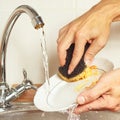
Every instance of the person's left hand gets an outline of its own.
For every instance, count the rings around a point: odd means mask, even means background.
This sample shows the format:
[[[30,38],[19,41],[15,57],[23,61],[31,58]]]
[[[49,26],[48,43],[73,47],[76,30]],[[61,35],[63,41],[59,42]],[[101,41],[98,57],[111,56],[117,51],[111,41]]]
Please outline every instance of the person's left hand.
[[[75,108],[74,112],[77,114],[79,114],[83,112],[98,110],[102,110],[119,111],[120,109],[120,69],[116,69],[116,70],[111,71],[107,73],[106,73],[102,76],[101,77],[98,82],[94,87],[90,89],[85,91],[79,95],[77,99],[77,103],[80,104]]]

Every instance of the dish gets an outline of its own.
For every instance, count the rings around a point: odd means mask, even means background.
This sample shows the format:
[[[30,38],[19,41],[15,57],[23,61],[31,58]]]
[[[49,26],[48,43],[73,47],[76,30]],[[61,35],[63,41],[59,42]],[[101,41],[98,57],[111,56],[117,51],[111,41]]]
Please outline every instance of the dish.
[[[48,93],[47,100],[48,105],[57,109],[64,108],[64,107],[67,108],[67,107],[72,105],[76,103],[76,99],[80,92],[81,92],[87,87],[91,86],[92,83],[95,83],[104,72],[103,70],[97,70],[99,73],[99,75],[97,74],[89,77],[85,79],[80,80],[75,82],[61,82],[52,88],[52,90]]]
[[[34,98],[34,103],[37,108],[41,110],[49,112],[52,111],[58,111],[65,110],[71,107],[75,104],[76,100],[76,98],[80,92],[81,92],[87,87],[88,87],[100,77],[103,72],[102,70],[107,71],[109,71],[113,69],[113,63],[108,60],[104,58],[97,58],[93,61],[92,65],[96,65],[99,69],[99,72],[100,74],[96,76],[95,75],[90,77],[86,79],[81,80],[74,82],[69,83],[60,79],[56,74],[50,78],[50,87],[48,91],[47,87],[47,83],[45,83],[38,89]]]

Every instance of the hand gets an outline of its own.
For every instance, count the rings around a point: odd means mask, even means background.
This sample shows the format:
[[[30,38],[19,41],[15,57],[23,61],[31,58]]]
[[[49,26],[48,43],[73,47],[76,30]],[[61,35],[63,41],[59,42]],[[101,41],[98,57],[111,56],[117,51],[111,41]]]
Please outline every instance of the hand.
[[[64,27],[60,30],[57,42],[58,42],[58,53],[60,64],[62,67],[65,63],[66,53],[66,51],[70,46],[73,43],[75,43],[75,48],[73,54],[73,55],[68,71],[69,75],[72,72],[80,60],[83,54],[85,44],[88,42],[91,43],[91,44],[87,51],[86,50],[85,58],[84,58],[86,63],[89,64],[97,53],[105,46],[109,35],[110,30],[110,26],[113,19],[114,18],[116,17],[113,12],[113,6],[110,4],[113,4],[114,0],[103,0],[83,15],[73,21]],[[117,1],[116,1],[117,4],[119,2]],[[115,13],[116,11],[116,10],[114,11]],[[120,1],[119,3],[118,6],[120,3]]]
[[[116,111],[120,110],[120,69],[117,69],[108,73],[106,73],[102,76],[98,82],[94,87],[90,89],[85,91],[78,96],[77,100],[78,104],[79,104],[77,108],[75,108],[75,112],[76,114],[80,114],[80,113],[89,111],[94,110],[105,110]]]

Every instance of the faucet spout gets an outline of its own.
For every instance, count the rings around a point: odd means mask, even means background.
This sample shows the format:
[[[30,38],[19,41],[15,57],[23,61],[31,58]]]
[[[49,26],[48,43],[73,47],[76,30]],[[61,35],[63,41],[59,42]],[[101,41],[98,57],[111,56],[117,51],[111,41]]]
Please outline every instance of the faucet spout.
[[[28,89],[30,88],[34,88],[34,89],[36,88],[32,86],[32,84],[29,80],[25,86],[23,85],[25,84],[23,84],[17,87],[17,95],[16,93],[15,95],[16,91],[12,90],[10,92],[9,87],[6,82],[6,60],[7,46],[9,39],[10,34],[14,25],[19,17],[22,13],[26,13],[30,18],[32,22],[33,27],[36,29],[42,28],[44,25],[44,23],[42,19],[36,11],[31,7],[27,5],[22,5],[20,6],[14,10],[10,17],[9,18],[7,23],[3,32],[2,41],[0,51],[0,107],[7,107],[10,101],[13,100],[14,97],[20,94],[28,88]],[[30,83],[31,83],[31,84],[27,84]]]
[[[18,12],[18,14],[24,13],[28,14],[28,15],[30,18],[34,28],[37,29],[38,29],[44,26],[43,20],[42,19],[39,15],[34,9],[27,5],[21,5],[23,6],[19,6],[13,13],[15,16]]]
[[[6,56],[7,46],[10,34],[15,23],[19,17],[22,13],[26,13],[30,18],[32,22],[34,28],[37,29],[38,29],[44,26],[44,23],[42,19],[36,11],[31,7],[27,5],[22,5],[20,6],[14,10],[10,17],[9,18],[3,33],[1,46],[0,55],[0,63],[1,61],[0,68],[0,82],[5,82],[6,80],[6,76],[5,72],[6,66],[5,67]]]

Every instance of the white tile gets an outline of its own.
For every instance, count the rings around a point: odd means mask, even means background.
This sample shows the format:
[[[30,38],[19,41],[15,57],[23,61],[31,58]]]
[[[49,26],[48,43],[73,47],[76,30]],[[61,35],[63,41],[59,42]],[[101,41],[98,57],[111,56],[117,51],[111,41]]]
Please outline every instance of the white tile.
[[[108,42],[107,44],[102,51],[101,51],[96,55],[99,57],[107,57],[107,59],[111,60],[114,64],[116,69],[117,66],[118,67],[120,67],[120,57],[118,56],[118,52],[120,49],[120,40],[119,42],[120,36],[120,32],[119,34],[120,28],[120,23],[118,22],[114,23],[113,22],[111,28],[110,37],[108,38]],[[90,8],[99,2],[101,0],[77,0],[75,1],[76,3],[76,7],[77,5],[76,10],[76,16],[80,16],[90,9]]]
[[[44,80],[44,76],[42,63],[40,50],[41,50],[39,42],[39,33],[34,30],[31,24],[29,17],[26,16],[28,15],[21,15],[21,16],[18,20],[11,34],[10,41],[8,48],[7,61],[7,79],[9,79],[9,84],[16,83],[20,83],[23,78],[22,73],[22,68],[26,68],[29,73],[29,78],[34,80],[34,83],[40,82]],[[20,1],[16,0],[12,0],[12,2],[7,0],[4,0],[0,5],[0,19],[1,26],[0,29],[0,36],[1,36],[5,25],[9,16],[16,7],[23,4],[29,5],[35,9],[43,19],[45,23],[45,29],[47,45],[50,67],[50,75],[51,75],[55,74],[58,67],[57,52],[56,48],[57,46],[56,42],[59,29],[69,22],[74,18],[74,1],[72,0],[44,0],[26,0],[28,1],[22,0]],[[53,63],[54,60],[54,65]]]
[[[96,4],[101,0],[75,0],[76,2],[76,16],[79,16],[83,14]]]

